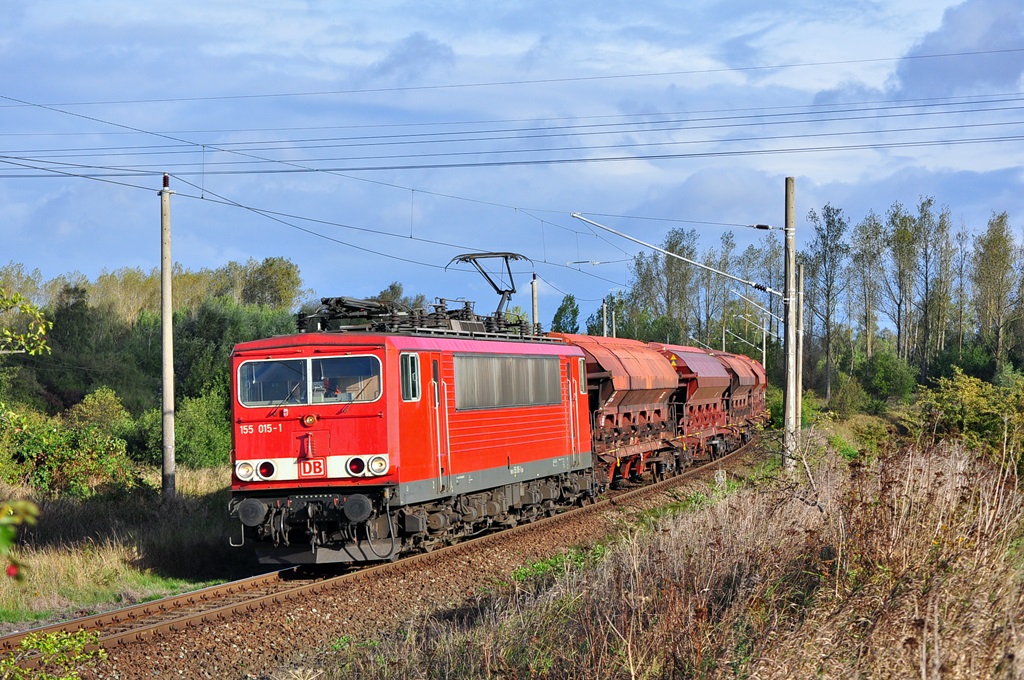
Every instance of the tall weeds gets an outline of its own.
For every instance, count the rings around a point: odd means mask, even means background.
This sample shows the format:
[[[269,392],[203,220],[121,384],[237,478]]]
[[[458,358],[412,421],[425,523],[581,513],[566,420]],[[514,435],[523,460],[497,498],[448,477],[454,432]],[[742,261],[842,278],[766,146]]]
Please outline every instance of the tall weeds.
[[[521,678],[921,677],[1021,677],[1021,632],[1022,506],[1016,480],[959,447],[942,446],[880,455],[869,467],[830,452],[807,461],[813,486],[783,478],[742,489],[685,513],[656,520],[649,529],[629,532],[597,562],[580,568],[567,559],[563,573],[480,600],[448,615],[411,622],[402,633],[368,641],[343,641],[324,651],[326,677]]]

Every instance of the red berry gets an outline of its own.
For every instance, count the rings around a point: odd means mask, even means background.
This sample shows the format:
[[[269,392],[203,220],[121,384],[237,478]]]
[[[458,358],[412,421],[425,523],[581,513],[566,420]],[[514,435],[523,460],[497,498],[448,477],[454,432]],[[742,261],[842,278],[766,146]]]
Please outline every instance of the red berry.
[[[19,574],[19,567],[15,564],[11,563],[6,570],[6,575],[11,578],[17,578]]]

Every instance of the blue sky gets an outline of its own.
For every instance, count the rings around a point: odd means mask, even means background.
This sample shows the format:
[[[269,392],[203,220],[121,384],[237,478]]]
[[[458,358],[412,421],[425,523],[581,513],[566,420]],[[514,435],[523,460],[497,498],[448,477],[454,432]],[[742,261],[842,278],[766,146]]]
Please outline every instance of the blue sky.
[[[746,0],[719,2],[226,2],[141,3],[134,0],[3,0],[0,17],[0,263],[19,262],[49,278],[77,270],[92,278],[105,269],[159,266],[159,177],[172,174],[173,255],[187,269],[215,268],[231,260],[285,256],[300,266],[306,285],[318,295],[370,296],[398,279],[410,293],[474,299],[486,311],[497,301],[476,273],[443,267],[458,253],[512,250],[528,256],[513,303],[529,308],[527,281],[534,270],[541,279],[541,319],[547,325],[564,292],[574,293],[587,316],[607,292],[628,286],[625,260],[640,248],[569,217],[575,211],[646,241],[659,243],[671,227],[696,228],[710,247],[731,227],[741,248],[763,234],[738,225],[784,222],[784,177],[796,177],[798,242],[810,242],[806,212],[832,202],[855,224],[871,210],[881,215],[896,200],[913,209],[923,195],[949,208],[955,224],[977,232],[994,212],[1007,211],[1018,232],[1024,221],[1021,161],[1024,150],[1024,6],[1019,0],[792,2],[774,7]]]

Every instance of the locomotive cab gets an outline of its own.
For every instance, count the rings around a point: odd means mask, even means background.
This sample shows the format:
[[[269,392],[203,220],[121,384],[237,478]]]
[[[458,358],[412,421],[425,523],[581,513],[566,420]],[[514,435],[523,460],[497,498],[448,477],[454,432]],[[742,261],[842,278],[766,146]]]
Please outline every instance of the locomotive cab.
[[[255,348],[240,347],[234,352],[233,495],[228,514],[241,522],[243,534],[275,547],[299,544],[311,552],[324,545],[348,545],[353,553],[350,559],[381,559],[396,551],[386,508],[392,496],[397,464],[391,453],[384,414],[388,407],[386,384],[388,355],[383,345],[319,348],[303,343],[287,347],[278,339],[258,342]]]

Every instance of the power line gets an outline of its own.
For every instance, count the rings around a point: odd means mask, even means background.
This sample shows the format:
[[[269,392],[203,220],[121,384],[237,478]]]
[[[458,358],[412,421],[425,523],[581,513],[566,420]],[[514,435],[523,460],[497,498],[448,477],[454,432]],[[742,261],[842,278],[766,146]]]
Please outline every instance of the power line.
[[[643,112],[628,114],[611,114],[584,116],[536,117],[525,118],[448,121],[443,120],[395,123],[371,123],[322,126],[299,126],[240,128],[225,128],[198,130],[174,130],[152,131],[157,134],[171,135],[194,134],[236,134],[246,132],[263,132],[380,129],[440,127],[569,121],[650,118],[661,116],[686,116],[719,114],[715,119],[722,118],[721,114],[736,114],[744,112],[757,112],[755,116],[765,116],[765,112],[790,111],[792,116],[800,112],[812,113],[816,110],[824,110],[839,106],[850,107],[861,107],[882,104],[895,105],[880,107],[876,110],[932,106],[950,106],[967,104],[998,103],[1005,101],[1018,101],[1024,92],[920,98],[868,100],[857,102],[814,103],[799,105],[705,109],[666,112],[662,111]],[[127,130],[98,132],[0,132],[0,137],[40,137],[107,136],[152,134]]]
[[[956,139],[936,139],[912,141],[859,144],[781,147],[771,148],[670,153],[626,154],[611,156],[546,158],[542,159],[423,163],[330,166],[323,168],[305,167],[293,162],[266,160],[269,164],[281,164],[294,167],[239,170],[175,171],[176,176],[218,175],[265,175],[323,173],[332,174],[375,171],[446,169],[467,169],[489,167],[515,167],[572,164],[735,157],[768,155],[915,148],[949,145],[988,144],[1023,140],[1024,134]],[[92,178],[113,177],[147,177],[159,174],[156,170],[133,169],[112,170],[98,166],[90,166],[100,169],[77,176]],[[52,176],[44,174],[0,174],[0,178],[39,178]],[[417,188],[417,193],[430,193]],[[412,191],[410,187],[400,187]]]
[[[1012,106],[947,110],[934,110],[950,104],[929,104],[932,110],[918,111],[923,105],[902,105],[886,107],[835,109],[821,113],[830,117],[793,118],[803,112],[698,118],[684,115],[667,119],[553,126],[541,126],[394,135],[375,135],[355,137],[330,137],[222,142],[215,145],[186,141],[173,145],[147,145],[19,149],[16,153],[33,155],[39,158],[118,155],[195,154],[203,147],[211,147],[224,152],[244,151],[248,152],[308,149],[312,150],[345,147],[366,147],[557,138],[569,138],[630,133],[672,132],[786,125],[834,123],[914,117],[963,115],[970,113],[988,113],[1020,111],[1024,106]],[[985,104],[1024,102],[1023,97],[984,101]],[[839,113],[873,114],[865,115],[834,116]],[[876,131],[882,133],[894,131],[890,129]]]
[[[785,69],[879,63],[906,60],[923,60],[1019,53],[1024,52],[1024,48],[1009,48],[1007,49],[985,50],[844,60],[737,67],[726,67],[657,72],[498,81],[469,83],[411,86],[401,86],[281,93],[269,93],[117,100],[69,102],[50,103],[41,106],[85,106],[190,102],[329,96],[341,95],[462,89],[581,82],[595,82],[613,80],[721,73],[759,72]],[[25,102],[18,102],[14,105],[0,105],[0,109],[15,106],[33,106]]]
[[[510,156],[570,151],[584,152],[707,144],[757,143],[769,141],[794,140],[865,135],[875,135],[879,136],[906,133],[930,132],[1024,125],[1024,120],[983,123],[967,123],[939,126],[926,126],[876,130],[865,130],[807,133],[788,135],[769,135],[758,137],[730,137],[713,140],[709,139],[623,143],[581,146],[559,146],[539,148],[454,151],[411,154],[392,154],[371,156],[307,158],[300,161],[306,165],[326,162],[445,158],[463,157]],[[254,159],[239,161],[203,161],[202,166],[206,173],[217,174],[217,170],[206,170],[207,167],[216,167],[250,165],[279,162]],[[196,167],[197,163],[173,163],[130,164],[129,170],[190,168]],[[33,157],[33,161],[42,161],[48,157]],[[294,159],[290,164],[298,164]]]

